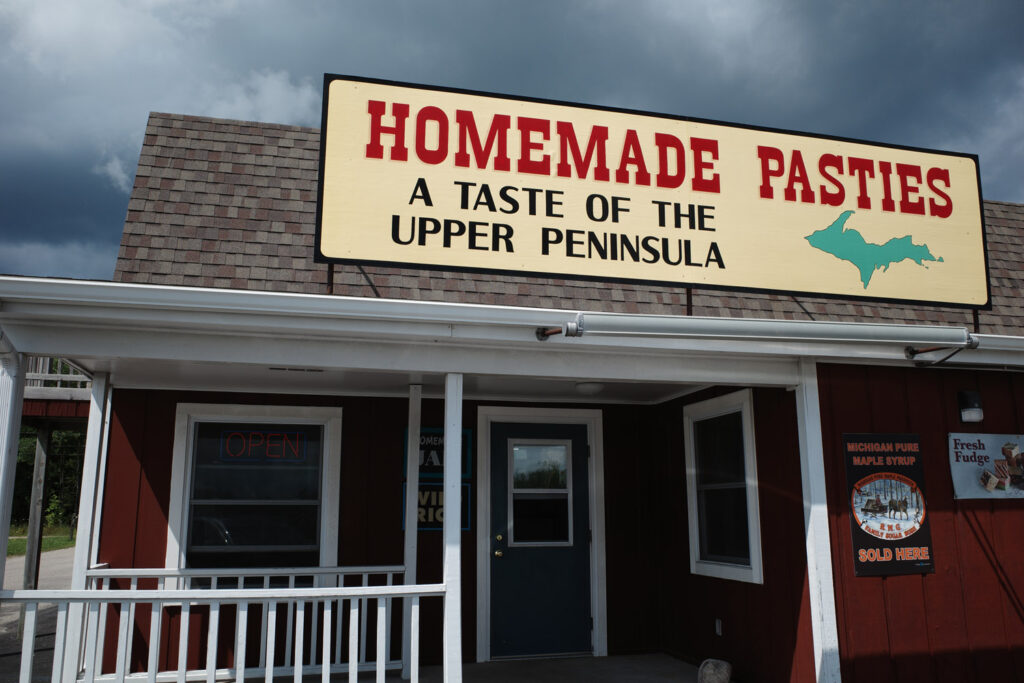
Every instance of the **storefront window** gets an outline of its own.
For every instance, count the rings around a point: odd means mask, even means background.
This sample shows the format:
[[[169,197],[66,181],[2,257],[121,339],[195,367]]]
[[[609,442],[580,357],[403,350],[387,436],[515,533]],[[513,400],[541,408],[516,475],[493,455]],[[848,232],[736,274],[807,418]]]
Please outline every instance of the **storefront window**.
[[[164,566],[171,568],[331,567],[337,565],[341,435],[341,409],[331,407],[179,403],[176,410],[170,502],[168,512],[169,532]]]
[[[692,573],[757,583],[761,583],[761,567],[755,455],[750,391],[746,390],[686,406],[684,410],[691,565]]]
[[[322,430],[321,426],[253,423],[203,422],[195,426],[186,557],[188,567],[316,566],[319,560]]]

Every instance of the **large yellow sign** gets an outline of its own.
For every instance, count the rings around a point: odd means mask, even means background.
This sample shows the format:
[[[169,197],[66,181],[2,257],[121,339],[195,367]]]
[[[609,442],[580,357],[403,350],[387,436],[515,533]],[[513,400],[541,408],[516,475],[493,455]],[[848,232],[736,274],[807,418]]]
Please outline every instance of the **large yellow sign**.
[[[907,301],[977,307],[988,306],[988,283],[977,159],[973,156],[894,147],[672,117],[326,76],[317,234],[318,258],[335,261],[584,278]]]

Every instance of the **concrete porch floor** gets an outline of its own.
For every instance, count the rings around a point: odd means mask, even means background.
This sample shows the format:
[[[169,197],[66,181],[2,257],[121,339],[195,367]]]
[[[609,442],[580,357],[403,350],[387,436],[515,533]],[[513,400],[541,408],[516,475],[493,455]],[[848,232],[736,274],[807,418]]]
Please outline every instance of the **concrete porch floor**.
[[[464,665],[463,676],[465,683],[562,683],[566,682],[611,683],[697,683],[697,668],[691,665],[664,654],[604,657],[580,657],[561,659],[514,660]],[[420,679],[423,683],[442,683],[441,667],[423,667]]]

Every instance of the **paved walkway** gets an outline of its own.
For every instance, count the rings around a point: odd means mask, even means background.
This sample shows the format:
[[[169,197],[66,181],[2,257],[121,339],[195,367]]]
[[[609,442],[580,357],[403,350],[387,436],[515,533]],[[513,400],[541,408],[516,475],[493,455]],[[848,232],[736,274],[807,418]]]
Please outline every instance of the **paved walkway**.
[[[39,578],[39,589],[63,589],[70,588],[70,583],[74,557],[74,547],[50,551],[41,554]],[[4,590],[17,590],[23,588],[23,580],[25,556],[7,557],[4,580]]]
[[[0,681],[16,681],[20,662],[21,640],[18,633],[19,605],[0,605]],[[68,589],[70,585],[74,556],[74,547],[46,552],[41,554],[38,588],[44,590]],[[40,607],[37,619],[36,662],[34,679],[49,680],[49,667],[52,660],[53,636],[56,624],[56,606],[46,605]],[[20,590],[23,586],[25,556],[7,557],[3,584],[4,590]]]

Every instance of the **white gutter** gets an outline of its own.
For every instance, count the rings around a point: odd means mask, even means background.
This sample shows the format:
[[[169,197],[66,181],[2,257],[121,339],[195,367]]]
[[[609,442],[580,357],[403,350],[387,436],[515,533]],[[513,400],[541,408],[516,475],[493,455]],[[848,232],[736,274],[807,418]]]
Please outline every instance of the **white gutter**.
[[[405,344],[464,352],[502,349],[531,354],[541,351],[564,358],[589,354],[695,354],[709,357],[738,356],[780,359],[802,357],[869,362],[941,361],[950,350],[982,348],[956,356],[957,365],[1024,366],[1024,337],[974,335],[962,327],[623,314],[503,306],[88,281],[0,276],[0,327],[18,349],[30,353],[85,359],[109,357],[109,335],[122,339],[119,354],[152,358],[168,353],[153,348],[152,341],[177,339],[182,355],[201,338],[233,336],[236,340],[265,339],[266,343],[376,339],[373,349]]]
[[[585,335],[676,338],[698,338],[728,340],[894,344],[912,346],[976,348],[979,341],[964,328],[954,327],[900,325],[734,318],[690,317],[597,313],[577,313],[575,320],[566,324],[563,329],[567,337],[581,337]]]
[[[574,312],[548,309],[424,301],[260,291],[134,284],[112,282],[0,276],[0,312],[6,302],[35,303],[44,304],[53,309],[65,304],[76,308],[94,306],[106,308],[148,309],[171,312],[260,315],[284,315],[292,317],[394,321],[426,323],[513,326],[562,325]]]

